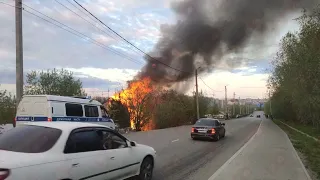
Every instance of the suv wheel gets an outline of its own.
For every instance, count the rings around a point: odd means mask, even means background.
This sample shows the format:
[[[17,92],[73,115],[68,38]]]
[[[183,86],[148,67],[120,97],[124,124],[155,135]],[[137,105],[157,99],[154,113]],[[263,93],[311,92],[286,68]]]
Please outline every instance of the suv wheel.
[[[220,139],[220,134],[218,133],[215,139],[215,141],[219,141]]]

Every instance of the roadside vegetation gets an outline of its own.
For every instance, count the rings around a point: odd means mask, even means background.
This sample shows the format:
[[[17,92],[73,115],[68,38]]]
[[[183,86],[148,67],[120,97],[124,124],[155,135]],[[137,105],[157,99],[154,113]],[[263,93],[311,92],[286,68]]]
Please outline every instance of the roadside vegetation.
[[[311,170],[316,178],[320,180],[320,142],[298,132],[281,123],[280,120],[293,127],[309,135],[319,139],[320,137],[320,80],[320,22],[320,5],[314,11],[310,12],[304,11],[302,16],[297,19],[300,25],[299,31],[286,33],[281,42],[281,46],[276,58],[273,62],[273,70],[268,83],[272,95],[271,97],[272,109],[269,108],[270,102],[266,103],[264,110],[266,114],[272,114],[275,119],[274,122],[280,126],[288,135],[294,146],[303,160],[306,167]]]
[[[84,96],[85,94],[84,90],[82,88],[82,82],[74,77],[72,72],[62,69],[61,70],[53,69],[54,70],[40,71],[33,71],[27,74],[26,77],[26,83],[27,83],[24,88],[24,94],[32,95],[43,94],[51,95],[72,96]]]
[[[320,6],[312,12],[303,12],[303,15],[297,19],[300,25],[300,30],[297,32],[290,32],[285,35],[281,42],[281,48],[277,54],[277,58],[273,61],[273,69],[271,77],[269,79],[269,83],[272,93],[271,101],[272,103],[272,113],[275,118],[279,118],[285,120],[308,125],[320,129],[320,77],[320,18]],[[270,115],[270,108],[265,108],[266,113]],[[264,107],[269,107],[268,102]]]
[[[15,97],[11,95],[11,94],[6,91],[1,91],[0,89],[0,125],[3,124],[12,123],[13,119],[14,121],[16,107],[15,106]]]

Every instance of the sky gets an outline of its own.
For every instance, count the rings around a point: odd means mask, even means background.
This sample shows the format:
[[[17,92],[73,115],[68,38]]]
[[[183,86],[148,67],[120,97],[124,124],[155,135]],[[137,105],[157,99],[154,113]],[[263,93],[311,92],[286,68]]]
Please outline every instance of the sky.
[[[145,64],[142,53],[138,51],[120,39],[110,31],[101,25],[77,6],[73,0],[24,0],[23,25],[24,75],[34,70],[46,70],[56,68],[63,68],[73,72],[75,77],[80,79],[86,92],[92,96],[103,96],[112,95],[115,91],[126,87],[126,82],[134,77]],[[199,90],[208,96],[219,98],[224,98],[224,87],[227,86],[228,97],[233,97],[234,93],[237,98],[263,98],[267,97],[266,81],[269,75],[268,73],[271,67],[270,62],[275,57],[281,37],[289,31],[298,29],[297,22],[293,20],[298,14],[291,14],[286,17],[268,34],[261,46],[248,42],[244,51],[237,54],[230,54],[228,58],[234,59],[234,64],[229,61],[222,61],[212,72],[199,75]],[[173,24],[177,21],[175,15],[169,6],[172,0],[77,0],[81,4],[115,31],[145,52],[151,51],[158,40],[161,36],[160,29],[163,24]],[[15,95],[15,13],[14,8],[0,3],[0,89],[5,89]],[[194,90],[194,78],[185,83],[191,83],[189,91],[185,92],[189,94]],[[14,6],[14,0],[0,0],[0,1]],[[56,20],[49,19],[35,11],[40,12]],[[47,22],[48,20],[60,26],[60,28]],[[32,14],[35,14],[46,19],[46,21]],[[68,29],[70,27],[78,32]],[[66,29],[76,34],[69,33]],[[239,64],[235,61],[244,62]]]

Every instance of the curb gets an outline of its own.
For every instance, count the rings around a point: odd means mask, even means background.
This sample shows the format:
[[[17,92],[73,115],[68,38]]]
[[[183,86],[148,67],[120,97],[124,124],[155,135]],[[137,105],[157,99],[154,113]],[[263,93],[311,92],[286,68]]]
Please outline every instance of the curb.
[[[239,149],[236,153],[221,166],[208,180],[213,180],[218,177],[221,172],[238,156],[249,144],[255,137],[260,129],[261,125],[263,120],[261,120],[258,128],[254,135]]]
[[[297,158],[299,162],[302,167],[303,170],[306,175],[308,180],[312,180],[308,172],[305,167],[305,166],[302,161],[294,147],[292,143],[291,142],[291,141],[286,133],[284,132],[286,135],[290,144],[293,149],[294,153]]]

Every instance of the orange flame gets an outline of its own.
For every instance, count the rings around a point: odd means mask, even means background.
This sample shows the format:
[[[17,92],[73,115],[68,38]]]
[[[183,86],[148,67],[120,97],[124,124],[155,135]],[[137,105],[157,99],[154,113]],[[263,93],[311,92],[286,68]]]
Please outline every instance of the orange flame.
[[[144,78],[140,80],[135,80],[128,83],[128,88],[120,92],[115,94],[112,98],[119,101],[123,104],[127,106],[130,116],[130,124],[131,128],[136,129],[135,126],[134,120],[139,116],[139,117],[143,116],[143,111],[139,110],[139,108],[145,108],[140,106],[145,103],[146,96],[152,92],[153,88],[151,84],[151,79],[149,78]],[[144,125],[140,130],[145,131],[149,130],[154,129],[154,124],[152,118],[151,119],[146,125]]]

